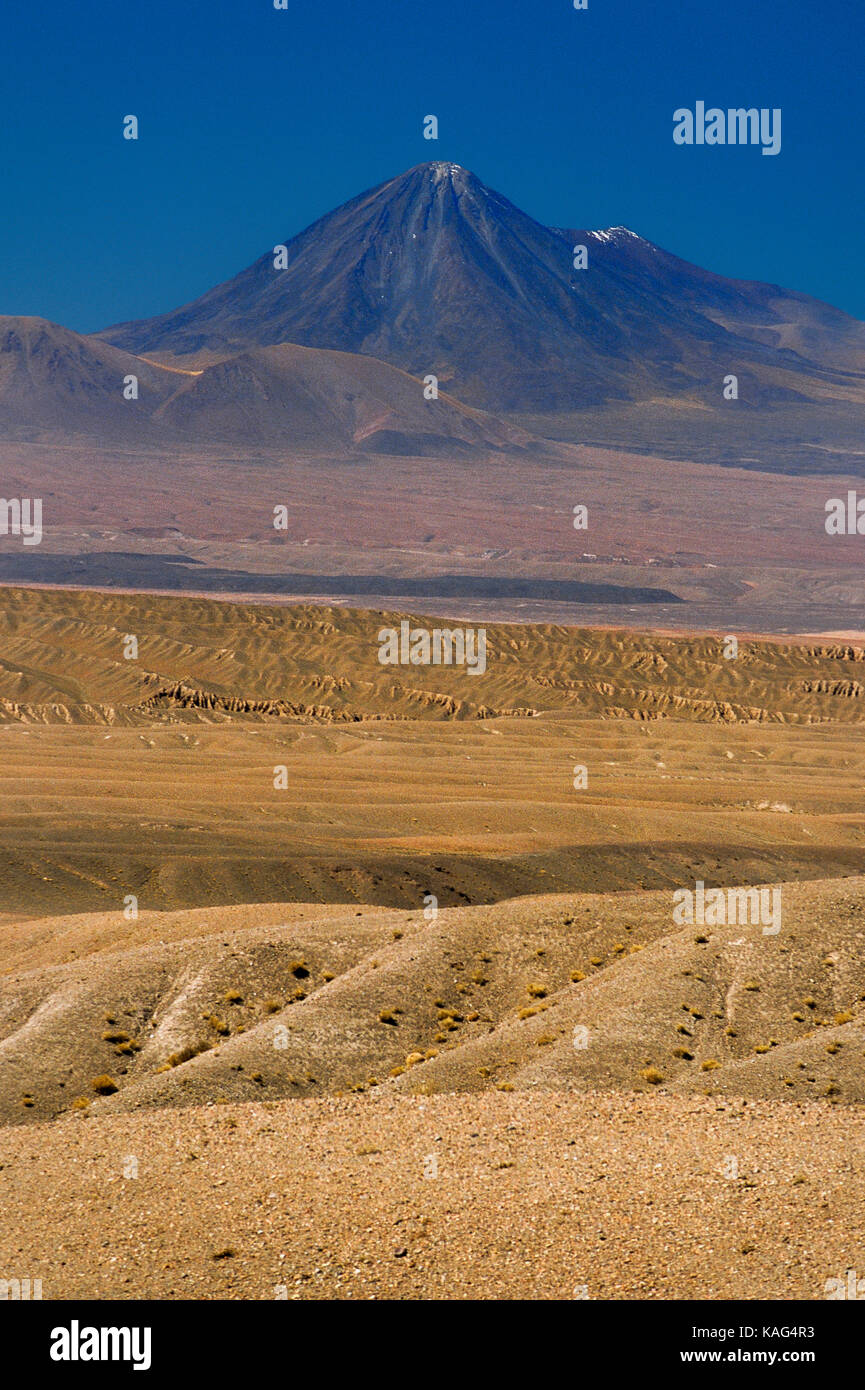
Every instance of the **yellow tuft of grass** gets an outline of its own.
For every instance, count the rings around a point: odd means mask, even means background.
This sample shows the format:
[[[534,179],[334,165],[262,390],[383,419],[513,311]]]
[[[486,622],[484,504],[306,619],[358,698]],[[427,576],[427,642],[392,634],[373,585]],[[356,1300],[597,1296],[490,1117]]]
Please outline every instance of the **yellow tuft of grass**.
[[[93,1090],[100,1095],[109,1095],[118,1091],[119,1087],[112,1077],[106,1074],[102,1074],[92,1080],[91,1085]]]
[[[657,1068],[653,1066],[649,1066],[641,1071],[640,1075],[648,1084],[655,1085],[661,1084],[665,1079],[663,1073]]]
[[[178,1052],[172,1053],[166,1060],[166,1068],[171,1069],[181,1065],[198,1055],[199,1051],[198,1047],[188,1046],[182,1049]]]

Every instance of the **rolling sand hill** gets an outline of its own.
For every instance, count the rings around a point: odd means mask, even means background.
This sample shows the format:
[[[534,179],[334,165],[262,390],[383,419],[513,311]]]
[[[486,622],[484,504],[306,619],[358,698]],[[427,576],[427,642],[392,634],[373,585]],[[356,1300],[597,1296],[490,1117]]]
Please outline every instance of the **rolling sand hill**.
[[[4,1272],[43,1278],[46,1297],[582,1297],[822,1297],[825,1281],[854,1265],[865,1233],[851,1178],[865,1135],[865,880],[862,876],[862,649],[855,644],[746,641],[729,661],[717,637],[489,625],[487,671],[379,665],[377,633],[401,615],[331,609],[246,607],[203,600],[14,590],[2,614],[0,792],[0,1195],[7,1217],[0,1252]],[[675,921],[673,892],[696,883],[780,890],[779,931],[752,920],[709,925]],[[123,657],[129,636],[138,635],[138,659]]]
[[[617,894],[612,907],[609,895],[561,895],[513,899],[489,907],[443,909],[434,920],[393,910],[278,905],[147,915],[122,932],[116,915],[94,914],[31,924],[23,953],[10,926],[4,929],[2,1118],[13,1124],[92,1106],[100,1114],[157,1107],[337,1094],[379,1088],[422,1095],[489,1090],[594,1091],[664,1088],[678,1094],[729,1094],[797,1100],[825,1097],[848,1104],[865,1102],[865,881],[784,885],[784,923],[777,937],[764,936],[760,927],[676,928],[671,919],[671,892]]]

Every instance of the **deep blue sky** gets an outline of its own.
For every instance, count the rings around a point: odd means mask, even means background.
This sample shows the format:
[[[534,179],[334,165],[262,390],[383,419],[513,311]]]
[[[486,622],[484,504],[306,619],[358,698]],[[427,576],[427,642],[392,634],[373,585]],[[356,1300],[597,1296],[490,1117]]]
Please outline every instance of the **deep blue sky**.
[[[860,78],[865,22],[859,0],[591,0],[585,13],[563,0],[289,0],[289,11],[274,11],[271,0],[45,0],[31,6],[7,4],[0,20],[2,199],[0,222],[0,313],[36,313],[83,331],[159,312],[192,298],[348,198],[428,158],[458,161],[543,223],[593,227],[623,224],[710,270],[808,291],[865,319],[862,216],[865,163],[865,85]],[[672,111],[702,98],[710,105],[783,108],[783,152],[773,159],[754,148],[678,148],[672,142]],[[138,114],[142,136],[136,144],[120,138],[123,115]],[[422,118],[431,112],[441,119],[440,141],[422,140]]]

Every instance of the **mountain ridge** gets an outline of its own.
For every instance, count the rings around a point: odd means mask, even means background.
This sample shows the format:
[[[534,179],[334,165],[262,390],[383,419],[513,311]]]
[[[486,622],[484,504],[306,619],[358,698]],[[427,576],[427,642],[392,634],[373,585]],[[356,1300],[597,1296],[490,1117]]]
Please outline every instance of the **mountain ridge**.
[[[363,452],[422,456],[524,448],[530,435],[453,399],[442,391],[434,402],[424,398],[422,384],[401,370],[372,357],[284,344],[249,350],[196,371],[155,363],[40,318],[0,317],[0,438],[23,440],[72,436],[148,444],[194,442],[281,446],[340,454]],[[124,398],[124,383],[135,377],[138,396]]]

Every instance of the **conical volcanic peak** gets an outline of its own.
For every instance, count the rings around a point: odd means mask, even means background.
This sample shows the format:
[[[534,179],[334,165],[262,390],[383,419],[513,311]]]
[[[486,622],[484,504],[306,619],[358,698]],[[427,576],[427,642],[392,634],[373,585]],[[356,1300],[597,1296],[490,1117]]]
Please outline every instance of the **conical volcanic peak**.
[[[813,379],[823,371],[865,370],[865,326],[819,302],[769,286],[726,279],[690,265],[620,225],[596,231],[543,226],[458,163],[424,162],[358,196],[267,253],[235,277],[190,304],[154,319],[115,326],[99,336],[136,353],[207,360],[284,342],[374,356],[421,377],[433,373],[443,387],[469,404],[496,411],[564,412],[608,401],[690,397],[716,403],[724,375],[735,367],[748,384],[750,404],[815,394]]]

